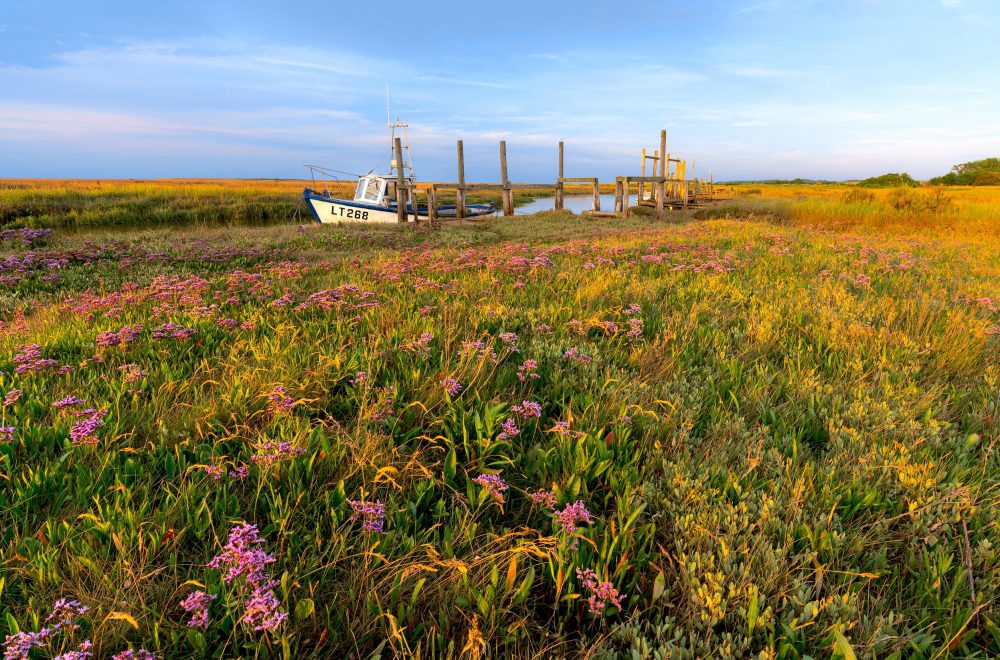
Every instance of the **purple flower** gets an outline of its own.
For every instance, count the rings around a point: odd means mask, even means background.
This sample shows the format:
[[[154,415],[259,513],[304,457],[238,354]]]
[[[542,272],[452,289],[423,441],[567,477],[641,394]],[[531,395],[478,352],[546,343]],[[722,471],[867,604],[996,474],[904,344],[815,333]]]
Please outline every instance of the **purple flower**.
[[[77,649],[54,657],[53,660],[90,660],[94,655],[89,651],[92,647],[92,642],[89,640],[85,640],[78,645]]]
[[[609,604],[621,610],[622,606],[621,601],[626,597],[620,594],[611,582],[599,580],[597,574],[591,569],[576,570],[577,577],[582,581],[583,587],[590,592],[588,599],[589,608],[591,613],[598,616],[602,615]]]
[[[574,347],[569,349],[564,353],[563,357],[579,364],[587,364],[592,362],[592,358]]]
[[[153,653],[144,649],[140,649],[135,651],[131,650],[122,651],[112,656],[112,660],[156,660],[156,655]]]
[[[12,389],[7,393],[2,406],[7,407],[11,405],[20,399],[22,395],[22,391],[18,389]]]
[[[5,651],[4,660],[29,660],[29,653],[32,648],[46,646],[51,642],[49,638],[58,632],[58,628],[44,628],[36,633],[26,632],[22,632],[12,635],[7,635],[4,642]]]
[[[353,509],[352,520],[363,519],[362,529],[365,531],[373,531],[382,534],[386,533],[384,529],[385,507],[379,500],[372,502],[368,502],[348,500]]]
[[[539,504],[551,510],[554,510],[556,503],[556,497],[555,493],[551,491],[542,490],[534,493],[529,493],[528,496],[534,503]]]
[[[520,430],[517,426],[514,418],[507,418],[502,425],[502,430],[497,437],[500,440],[507,440],[517,436],[520,434]]]
[[[59,409],[60,408],[76,406],[84,403],[83,399],[73,395],[69,395],[58,401],[52,403],[52,407]]]
[[[512,411],[524,418],[541,418],[542,409],[541,405],[535,402],[525,400],[522,404],[513,406]]]
[[[260,538],[256,526],[243,521],[232,527],[227,543],[222,552],[209,562],[208,567],[224,571],[223,580],[227,585],[231,585],[241,577],[240,591],[245,613],[243,621],[255,630],[275,630],[287,617],[287,613],[278,610],[280,603],[274,595],[273,590],[278,584],[266,572],[267,565],[274,562],[275,558],[267,553],[262,547],[264,540]]]
[[[79,627],[74,623],[76,618],[86,613],[90,608],[75,600],[69,600],[61,598],[54,603],[52,613],[45,619],[46,623],[54,623],[55,628],[69,628],[73,631]]]
[[[147,374],[144,370],[140,369],[138,365],[130,363],[119,367],[119,371],[123,373],[123,378],[125,383],[132,383],[147,375]]]
[[[70,438],[73,445],[96,445],[98,442],[97,434],[100,428],[104,425],[103,418],[107,411],[88,409],[86,410],[77,412],[78,421],[72,428],[70,432]]]
[[[245,479],[248,475],[248,468],[246,465],[242,465],[237,467],[229,472],[230,478],[235,479]]]
[[[565,531],[570,534],[574,532],[578,529],[578,524],[584,522],[588,524],[593,523],[591,515],[582,501],[580,500],[572,504],[568,504],[562,511],[555,512],[554,516],[556,520]]]
[[[462,391],[463,387],[455,378],[447,378],[441,382],[450,398],[451,397],[455,397]]]
[[[13,437],[16,427],[0,427],[0,444],[8,443],[13,441]]]
[[[210,476],[217,481],[221,479],[225,472],[221,466],[207,465],[203,467],[204,472]]]
[[[283,385],[276,385],[268,397],[269,403],[269,409],[276,413],[289,412],[295,405],[295,400],[287,395],[287,388]]]
[[[168,322],[152,331],[153,340],[180,339],[190,339],[195,333],[194,329]]]
[[[539,378],[539,374],[534,371],[537,369],[537,362],[533,359],[528,359],[518,368],[517,377],[523,382],[529,379],[535,379]]]
[[[497,474],[481,474],[472,481],[481,486],[501,504],[505,503],[503,492],[508,490],[508,486],[504,480]]]
[[[355,377],[349,380],[349,383],[353,385],[361,385],[366,384],[369,380],[369,373],[362,371],[358,371],[355,376]]]
[[[291,460],[304,454],[305,450],[295,446],[291,441],[280,441],[266,440],[258,447],[258,452],[251,457],[251,460],[265,468],[270,467],[284,461]]]
[[[207,627],[208,619],[208,608],[210,603],[218,597],[213,594],[208,594],[200,590],[190,593],[181,603],[181,607],[192,616],[187,624],[189,627],[202,628]]]

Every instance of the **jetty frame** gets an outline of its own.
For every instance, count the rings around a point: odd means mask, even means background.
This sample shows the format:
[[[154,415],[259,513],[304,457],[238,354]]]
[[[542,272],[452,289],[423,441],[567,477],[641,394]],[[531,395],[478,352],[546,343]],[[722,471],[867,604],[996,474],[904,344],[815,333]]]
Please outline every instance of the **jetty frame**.
[[[500,182],[466,182],[465,177],[464,140],[457,140],[457,182],[433,182],[419,186],[406,180],[401,169],[397,171],[396,182],[397,211],[399,222],[408,222],[407,200],[412,207],[414,218],[418,224],[418,193],[426,189],[428,220],[431,226],[440,226],[438,191],[455,190],[456,200],[455,219],[461,223],[465,216],[466,193],[472,191],[499,190],[501,194],[501,211],[504,216],[514,216],[514,201],[513,194],[515,190],[555,190],[554,210],[564,209],[566,184],[591,187],[593,198],[592,210],[582,212],[595,217],[629,217],[633,208],[629,202],[633,184],[637,186],[636,206],[653,207],[657,215],[663,214],[667,208],[687,208],[706,196],[710,199],[714,197],[713,181],[690,180],[686,178],[686,161],[672,157],[666,150],[666,130],[660,130],[660,146],[651,156],[643,148],[641,174],[615,177],[614,208],[611,212],[602,212],[599,177],[565,177],[565,141],[558,142],[558,175],[554,183],[525,183],[509,181],[506,139],[499,142]],[[394,138],[393,149],[396,162],[402,162],[402,146],[399,138]],[[646,176],[647,160],[652,160],[652,175]],[[651,194],[645,196],[647,183]]]

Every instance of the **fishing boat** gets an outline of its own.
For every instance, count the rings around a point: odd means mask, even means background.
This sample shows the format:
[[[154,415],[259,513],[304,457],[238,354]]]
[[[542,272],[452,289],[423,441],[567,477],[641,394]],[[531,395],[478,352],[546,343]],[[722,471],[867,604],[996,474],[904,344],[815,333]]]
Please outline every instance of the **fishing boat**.
[[[315,221],[322,224],[349,222],[390,222],[395,223],[399,221],[397,197],[398,168],[402,168],[405,185],[403,197],[411,199],[406,204],[407,222],[417,222],[430,219],[427,204],[413,205],[414,177],[407,132],[407,124],[398,120],[388,126],[392,128],[391,145],[395,139],[397,128],[402,130],[407,158],[401,162],[391,159],[388,175],[379,175],[372,172],[358,176],[354,196],[350,199],[337,197],[327,188],[321,192],[308,187],[303,191],[304,199]],[[497,209],[491,204],[465,204],[461,215],[466,218],[495,214]],[[316,174],[334,178],[342,172],[308,164],[315,186]],[[439,218],[457,218],[457,205],[436,206],[436,213]]]

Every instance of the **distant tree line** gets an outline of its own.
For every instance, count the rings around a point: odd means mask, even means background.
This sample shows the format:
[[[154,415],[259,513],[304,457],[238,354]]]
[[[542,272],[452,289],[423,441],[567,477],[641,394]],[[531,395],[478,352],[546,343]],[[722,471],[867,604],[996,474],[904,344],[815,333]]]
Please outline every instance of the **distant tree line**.
[[[918,181],[914,180],[909,174],[905,173],[889,173],[879,176],[869,178],[859,182],[858,186],[864,188],[892,188],[915,187],[920,185]]]
[[[951,172],[942,176],[933,178],[927,182],[931,185],[966,185],[971,186],[1000,185],[1000,158],[993,157],[961,164],[954,166]]]

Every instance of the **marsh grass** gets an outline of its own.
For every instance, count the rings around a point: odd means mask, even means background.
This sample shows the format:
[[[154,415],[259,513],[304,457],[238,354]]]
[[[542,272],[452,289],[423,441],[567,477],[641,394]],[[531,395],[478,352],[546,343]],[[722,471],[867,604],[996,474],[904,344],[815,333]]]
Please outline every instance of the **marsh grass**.
[[[433,231],[415,227],[297,226],[146,228],[125,235],[57,233],[36,246],[4,245],[6,288],[0,336],[0,397],[16,387],[22,396],[3,408],[3,426],[15,427],[12,442],[0,444],[0,633],[38,630],[57,597],[75,598],[91,608],[76,636],[93,640],[98,657],[141,646],[167,657],[781,657],[994,657],[1000,653],[997,442],[1000,435],[1000,247],[987,237],[997,218],[991,191],[945,191],[955,207],[939,214],[892,206],[885,197],[846,200],[844,187],[762,189],[761,193],[692,215],[600,221],[555,212]],[[270,633],[244,626],[238,592],[204,564],[218,554],[234,521],[256,523],[274,561],[275,593],[289,620]],[[72,393],[107,413],[95,447],[71,444],[72,415],[50,405]],[[570,535],[528,493],[551,490],[559,510],[580,500],[593,518]],[[577,569],[592,569],[626,598],[595,614]],[[197,588],[215,595],[206,629],[189,627],[178,603]],[[74,372],[16,371],[15,357],[27,343]],[[384,503],[386,534],[364,530],[349,501]],[[264,442],[285,442],[300,450],[270,464],[254,461]],[[141,323],[134,343],[99,347],[98,334]],[[509,487],[502,503],[475,481],[482,474],[500,474]],[[152,332],[168,321],[193,331],[190,337],[155,340]],[[268,403],[278,384],[295,403],[286,411]],[[525,400],[541,405],[538,419],[513,412]],[[444,387],[451,377],[463,386],[452,396]],[[145,373],[127,383],[128,364]],[[501,436],[512,417],[519,433]],[[245,465],[246,479],[227,476]]]

